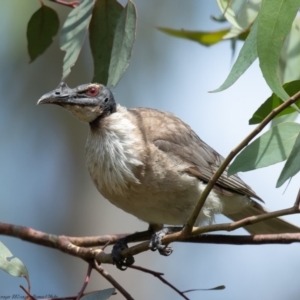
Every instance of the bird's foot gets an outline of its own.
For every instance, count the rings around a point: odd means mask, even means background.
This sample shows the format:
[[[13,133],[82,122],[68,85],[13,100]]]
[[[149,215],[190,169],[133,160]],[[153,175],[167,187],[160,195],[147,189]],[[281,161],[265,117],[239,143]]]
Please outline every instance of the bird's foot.
[[[160,254],[165,256],[169,256],[173,251],[172,247],[167,245],[163,245],[161,242],[163,237],[167,234],[170,233],[170,228],[164,228],[160,230],[152,235],[151,240],[150,238],[149,246],[152,251],[154,251],[158,250]]]
[[[113,264],[116,265],[117,268],[123,271],[125,271],[126,270],[128,266],[130,266],[135,263],[133,262],[135,261],[133,256],[125,257],[125,258],[121,256],[120,252],[128,248],[127,241],[126,237],[119,239],[113,247],[111,255],[112,255]]]

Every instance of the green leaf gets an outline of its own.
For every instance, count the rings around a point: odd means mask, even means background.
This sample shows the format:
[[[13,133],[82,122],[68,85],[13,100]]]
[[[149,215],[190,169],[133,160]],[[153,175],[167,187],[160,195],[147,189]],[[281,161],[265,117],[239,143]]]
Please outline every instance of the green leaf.
[[[59,27],[59,19],[57,13],[52,9],[42,4],[42,5],[31,17],[28,23],[27,28],[27,32],[28,50],[31,61],[32,62],[48,48],[52,44],[53,40],[52,38],[57,34]]]
[[[231,86],[249,67],[255,60],[257,57],[256,36],[257,34],[257,20],[255,20],[250,31],[240,52],[238,57],[231,70],[230,73],[223,84],[217,89],[210,92],[219,92],[224,90]]]
[[[300,124],[291,122],[285,122],[273,127],[254,141],[243,150],[238,155],[230,166],[228,170],[228,175],[232,175],[238,172],[242,172],[256,169],[264,167],[286,160],[290,153],[297,137],[300,131]]]
[[[85,295],[80,299],[84,300],[105,300],[109,298],[114,292],[115,294],[115,290],[114,288],[110,288],[108,289],[107,289],[90,293],[89,293]]]
[[[280,187],[285,181],[292,177],[300,171],[300,132],[297,137],[293,148],[286,162],[277,182],[276,187]]]
[[[271,90],[279,96],[283,100],[287,100],[289,97],[282,87],[278,72],[278,67],[281,50],[284,40],[291,28],[291,26],[299,8],[300,4],[300,0],[264,0],[262,3],[258,18],[257,49],[257,51],[260,63],[260,67],[264,77]]]
[[[136,18],[137,16],[135,7],[131,0],[129,0],[119,19],[115,32],[112,51],[111,55],[111,59],[109,69],[109,74],[107,86],[112,87],[116,86],[118,82],[128,66],[132,51],[136,33]]]
[[[235,27],[244,30],[249,28],[249,27],[254,21],[257,16],[260,6],[261,0],[240,0],[236,1],[230,0],[217,0],[220,9],[227,20],[230,23]]]
[[[186,293],[188,293],[198,291],[209,291],[220,290],[224,290],[226,287],[223,285],[219,285],[221,286],[217,286],[213,288],[203,289],[192,289],[181,292],[185,294]]]
[[[71,11],[66,20],[61,31],[60,40],[60,48],[66,52],[63,63],[63,74],[62,79],[66,78],[70,74],[71,70],[77,60],[83,44],[87,31],[91,19],[92,9],[94,4],[94,0],[86,0],[81,2],[81,4]]]
[[[13,256],[13,255],[7,247],[1,242],[0,243],[0,268],[4,271],[8,273],[13,276],[20,277],[25,277],[28,282],[29,275],[26,267],[22,262],[21,260]]]
[[[289,82],[296,79],[300,79],[300,68],[294,66],[300,66],[300,40],[299,36],[300,24],[300,16],[297,16],[294,20],[290,31],[284,42],[281,53],[280,60],[279,69],[280,77],[284,83]]]
[[[233,26],[232,26],[228,32],[228,33],[223,36],[223,40],[225,40],[237,38],[243,41],[245,41],[245,40],[248,35],[250,31],[248,30],[244,31],[246,30]]]
[[[97,0],[94,7],[92,18],[89,30],[90,44],[91,49],[94,62],[94,73],[93,82],[101,83],[107,85],[109,75],[109,71],[113,46],[114,40],[115,31],[122,12],[124,8],[120,3],[115,0]]]
[[[274,92],[256,111],[253,115],[251,119],[249,120],[249,124],[255,124],[259,123],[275,108],[282,104],[283,102]],[[286,91],[289,96],[291,96],[295,94],[299,91],[300,91],[300,80],[296,80],[296,81],[289,82],[283,85],[283,89]],[[288,107],[276,116],[276,118],[284,115],[293,113],[296,111],[293,107]],[[296,101],[296,105],[300,108],[300,101]]]
[[[219,42],[222,41],[223,37],[230,31],[230,29],[226,29],[212,32],[196,31],[191,31],[180,29],[182,30],[178,30],[162,27],[157,27],[157,29],[169,35],[194,41],[195,41],[205,46],[210,46]]]

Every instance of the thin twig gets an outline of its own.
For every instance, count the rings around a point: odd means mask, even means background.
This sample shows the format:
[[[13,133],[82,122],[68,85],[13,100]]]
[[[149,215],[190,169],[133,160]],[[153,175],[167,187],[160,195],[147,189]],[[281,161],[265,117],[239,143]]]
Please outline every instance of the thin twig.
[[[237,147],[232,150],[222,163],[210,180],[202,193],[198,202],[187,222],[187,223],[183,230],[181,234],[186,236],[190,234],[207,197],[217,181],[231,161],[237,154],[239,152],[259,133],[260,133],[265,126],[278,114],[286,108],[296,102],[300,97],[300,92],[297,92],[296,94],[276,108],[272,110],[272,112],[253,130]]]
[[[196,243],[227,245],[251,245],[274,244],[290,244],[295,242],[300,243],[300,233],[286,233],[284,234],[269,234],[247,235],[232,235],[210,234],[204,234],[187,238],[185,240],[181,240],[181,242]]]
[[[85,290],[89,282],[92,270],[93,270],[93,267],[89,262],[88,267],[87,273],[85,278],[84,283],[80,291],[79,292],[77,297],[76,300],[78,300],[82,297]]]
[[[54,2],[58,4],[73,8],[75,8],[81,3],[78,1],[71,1],[71,2],[60,0],[50,0],[48,1]]]
[[[266,220],[283,216],[288,215],[300,213],[300,209],[293,206],[293,207],[285,209],[272,212],[265,213],[260,215],[253,216],[245,218],[244,219],[229,223],[218,224],[208,225],[210,226],[201,227],[195,230],[193,230],[193,235],[197,235],[202,233],[215,231],[224,230],[229,232],[245,226],[255,224]]]
[[[94,268],[108,281],[123,295],[126,299],[133,300],[132,296],[111,276],[107,271],[102,268],[100,264],[95,260],[94,263]]]
[[[293,206],[293,207],[286,209],[276,211],[262,214],[260,215],[248,217],[241,220],[235,222],[227,223],[215,224],[206,226],[198,227],[194,227],[190,235],[194,236],[197,235],[209,232],[218,231],[232,231],[245,226],[261,222],[270,219],[286,215],[300,213],[300,208]],[[162,244],[167,244],[173,241],[183,240],[186,237],[179,232],[175,233],[165,236],[162,240]]]
[[[164,274],[160,272],[158,272],[148,269],[138,266],[132,265],[128,267],[130,268],[138,270],[152,275],[157,278],[165,284],[175,291],[181,296],[185,299],[189,300],[188,299],[184,294],[184,293],[179,290],[173,285],[162,277]]]
[[[38,300],[33,296],[32,296],[21,284],[20,287],[30,299],[34,300]]]

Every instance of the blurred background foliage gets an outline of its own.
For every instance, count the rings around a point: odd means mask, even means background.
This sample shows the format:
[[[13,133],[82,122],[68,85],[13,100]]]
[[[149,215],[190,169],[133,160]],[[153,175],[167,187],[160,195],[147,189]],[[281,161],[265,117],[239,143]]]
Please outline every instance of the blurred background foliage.
[[[31,16],[40,6],[39,1],[25,1],[11,0],[1,2],[0,91],[1,98],[0,123],[1,148],[0,163],[0,177],[1,221],[27,226],[50,233],[78,236],[97,235],[143,230],[148,226],[113,206],[99,195],[92,183],[85,167],[84,148],[88,128],[59,107],[36,106],[36,102],[41,95],[57,86],[61,78],[64,53],[60,51],[58,37],[47,51],[32,63],[27,52],[26,27]],[[231,53],[230,42],[224,42],[210,48],[203,47],[196,43],[170,37],[157,30],[156,26],[194,30],[212,31],[224,29],[224,25],[210,20],[211,15],[220,15],[220,10],[214,1],[155,0],[151,1],[135,0],[138,13],[137,36],[130,64],[119,84],[113,91],[117,101],[126,107],[145,106],[172,112],[189,124],[201,138],[225,156],[251,129],[247,122],[261,102],[272,94],[263,79],[256,61],[231,89],[215,94],[206,93],[222,84],[231,67]],[[227,287],[223,291],[199,292],[189,294],[190,299],[278,299],[298,299],[299,292],[298,275],[300,264],[298,257],[299,245],[237,246],[175,244],[173,254],[167,258],[151,252],[136,256],[136,264],[165,273],[167,279],[179,289],[208,288],[223,284]],[[30,275],[33,295],[44,297],[55,296],[67,296],[76,294],[81,286],[86,272],[86,263],[57,251],[7,237],[0,237],[10,250],[26,264]],[[285,193],[285,186],[275,190],[275,184],[283,164],[277,165],[242,175],[243,179],[265,200],[268,207],[274,209],[287,207],[293,203],[299,187],[299,174],[294,177]],[[136,299],[177,299],[178,295],[151,276],[134,270],[121,272],[112,266],[104,266]],[[71,87],[92,81],[93,76],[93,64],[87,39],[78,60],[66,82]],[[18,284],[25,284],[24,279],[14,278],[0,271],[0,296],[23,295]],[[45,0],[46,4],[58,12],[61,26],[71,9]],[[103,289],[110,286],[102,277],[94,275],[89,286],[89,290]],[[299,217],[291,216],[289,220],[300,225]],[[237,51],[243,44],[237,41]],[[241,228],[236,234],[246,233]],[[119,294],[113,299],[123,299]],[[216,221],[225,221],[222,216]]]

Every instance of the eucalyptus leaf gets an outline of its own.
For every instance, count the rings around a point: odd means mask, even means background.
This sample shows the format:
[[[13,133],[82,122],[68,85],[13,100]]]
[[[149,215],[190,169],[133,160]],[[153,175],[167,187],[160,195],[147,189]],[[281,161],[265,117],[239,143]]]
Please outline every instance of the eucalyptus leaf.
[[[110,298],[113,293],[115,293],[115,288],[108,288],[108,289],[97,291],[90,293],[87,294],[82,297],[81,300],[105,300]]]
[[[198,291],[209,291],[222,290],[226,289],[225,285],[219,285],[221,286],[212,287],[214,288],[202,289],[192,289],[184,291],[183,292],[184,294],[187,293]]]
[[[291,29],[284,42],[281,52],[279,67],[279,75],[284,83],[292,81],[300,78],[300,68],[294,66],[300,66],[300,17],[298,14],[293,22]]]
[[[286,162],[277,182],[276,187],[280,187],[285,181],[292,177],[300,171],[300,132],[297,137],[293,148]]]
[[[220,9],[225,17],[232,26],[239,29],[244,30],[248,29],[254,21],[258,13],[260,8],[261,0],[217,0]]]
[[[233,26],[232,26],[230,30],[223,36],[223,40],[230,39],[232,39],[238,37],[243,34],[243,32],[246,30]],[[243,40],[245,40],[244,38]],[[249,31],[248,32],[249,34]]]
[[[283,43],[286,36],[290,30],[300,5],[300,0],[263,0],[258,17],[257,47],[257,51],[260,63],[260,67],[264,77],[271,90],[279,96],[283,100],[287,100],[289,96],[282,87],[282,83],[278,74],[278,67],[280,55]]]
[[[13,256],[13,255],[7,247],[1,242],[0,243],[0,268],[4,271],[13,276],[20,277],[25,277],[28,282],[29,282],[29,275],[26,267],[19,258]]]
[[[255,20],[248,35],[235,63],[234,64],[230,72],[230,73],[223,84],[217,89],[210,92],[219,92],[224,90],[231,86],[249,67],[255,60],[257,57],[256,36],[257,34],[257,20]]]
[[[103,83],[101,84],[107,85],[108,81],[111,58],[116,28],[121,15],[124,8],[118,1],[114,0],[97,0],[94,8],[89,30],[89,37],[90,45],[92,53],[94,65],[94,71],[93,82]]]
[[[283,103],[283,102],[274,92],[255,112],[252,117],[249,121],[249,124],[255,124],[259,123],[274,109]],[[296,81],[289,82],[283,85],[283,89],[286,91],[289,96],[293,96],[295,94],[300,91],[300,80],[294,80]],[[296,110],[292,107],[288,107],[277,115],[276,118],[284,115],[294,113]],[[300,108],[300,100],[298,100],[295,104]]]
[[[87,31],[91,18],[94,0],[85,0],[80,3],[77,7],[70,12],[65,22],[61,31],[60,40],[60,48],[66,52],[63,63],[63,72],[62,79],[64,79],[70,74],[71,70],[78,58],[80,52],[82,48],[83,44]]]
[[[157,27],[157,29],[169,35],[194,41],[199,43],[202,45],[206,46],[210,46],[222,41],[223,37],[231,30],[227,29],[210,32],[202,31],[191,31],[182,29],[180,30],[162,27]]]
[[[43,4],[31,17],[28,23],[27,28],[27,32],[28,50],[31,61],[32,62],[48,48],[52,44],[53,40],[52,38],[57,34],[59,27],[59,19],[56,11],[49,7]]]
[[[129,0],[119,19],[116,29],[114,37],[113,46],[111,55],[111,59],[109,67],[109,75],[108,79],[107,86],[112,87],[116,86],[118,82],[128,66],[132,51],[136,33],[136,19],[137,15],[135,7],[131,0]]]
[[[252,170],[264,167],[286,160],[290,154],[295,143],[295,141],[300,131],[300,124],[291,122],[285,122],[273,127],[250,144],[239,153],[233,162],[229,167],[228,171],[228,175],[232,175],[238,172],[243,172]]]

